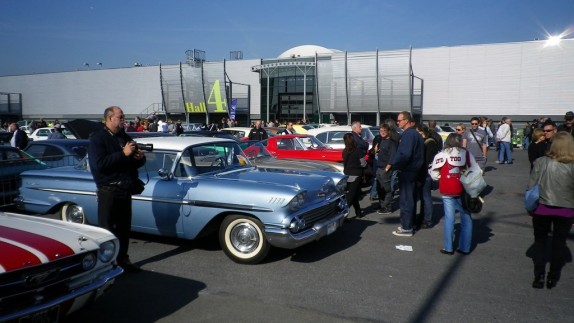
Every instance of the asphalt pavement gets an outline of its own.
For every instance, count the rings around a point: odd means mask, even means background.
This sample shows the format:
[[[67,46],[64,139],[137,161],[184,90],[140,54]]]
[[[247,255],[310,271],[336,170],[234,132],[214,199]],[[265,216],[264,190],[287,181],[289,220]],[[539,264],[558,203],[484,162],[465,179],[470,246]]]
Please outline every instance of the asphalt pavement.
[[[570,234],[568,241],[568,260],[556,289],[532,289],[533,269],[530,250],[533,242],[531,219],[523,209],[522,198],[528,178],[529,166],[526,151],[514,149],[515,162],[511,165],[495,164],[495,152],[491,150],[485,179],[489,185],[481,213],[473,215],[473,242],[471,255],[444,255],[438,252],[442,247],[442,207],[439,192],[433,192],[435,217],[439,223],[433,228],[419,231],[412,237],[396,237],[391,232],[399,225],[398,210],[390,215],[378,215],[375,208],[366,196],[361,203],[368,213],[364,218],[351,221],[333,235],[293,251],[275,249],[264,263],[251,266],[235,264],[226,258],[214,239],[191,242],[135,234],[129,247],[132,260],[143,266],[144,272],[119,276],[114,288],[91,307],[80,311],[66,319],[65,322],[542,322],[574,322],[574,267],[571,254],[574,236]]]

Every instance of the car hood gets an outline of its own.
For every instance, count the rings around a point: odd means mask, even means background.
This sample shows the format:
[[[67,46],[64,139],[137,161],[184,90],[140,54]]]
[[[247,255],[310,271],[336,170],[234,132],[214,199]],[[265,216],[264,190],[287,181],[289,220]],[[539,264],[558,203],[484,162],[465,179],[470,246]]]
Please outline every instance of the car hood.
[[[90,120],[82,119],[75,119],[64,124],[64,126],[78,139],[89,139],[90,134],[103,128],[104,124],[100,122],[95,122]]]
[[[340,163],[331,162],[311,161],[295,159],[279,159],[271,157],[259,157],[249,160],[258,167],[270,168],[291,169],[295,169],[311,171],[325,171],[342,172],[343,166],[341,163],[339,168],[338,165]]]
[[[106,230],[92,226],[75,224],[49,219],[13,213],[6,213],[0,212],[0,273],[38,265],[88,251],[98,249],[100,243],[114,236]],[[10,256],[1,256],[6,253]]]

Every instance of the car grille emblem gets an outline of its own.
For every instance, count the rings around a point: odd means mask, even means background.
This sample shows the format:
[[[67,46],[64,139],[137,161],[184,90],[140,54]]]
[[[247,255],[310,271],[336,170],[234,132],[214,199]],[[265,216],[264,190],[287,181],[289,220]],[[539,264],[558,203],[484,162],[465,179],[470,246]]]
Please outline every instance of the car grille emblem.
[[[50,270],[39,273],[28,275],[24,278],[26,285],[31,287],[39,285],[53,277],[57,275],[58,269],[53,269],[51,270]]]

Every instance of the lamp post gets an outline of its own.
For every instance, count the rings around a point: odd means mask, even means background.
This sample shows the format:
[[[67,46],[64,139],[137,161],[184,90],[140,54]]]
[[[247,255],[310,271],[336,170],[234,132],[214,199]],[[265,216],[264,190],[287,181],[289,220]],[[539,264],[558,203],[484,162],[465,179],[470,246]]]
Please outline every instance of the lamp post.
[[[89,62],[88,64],[87,62],[82,65],[86,66],[87,69],[90,70],[90,67]]]

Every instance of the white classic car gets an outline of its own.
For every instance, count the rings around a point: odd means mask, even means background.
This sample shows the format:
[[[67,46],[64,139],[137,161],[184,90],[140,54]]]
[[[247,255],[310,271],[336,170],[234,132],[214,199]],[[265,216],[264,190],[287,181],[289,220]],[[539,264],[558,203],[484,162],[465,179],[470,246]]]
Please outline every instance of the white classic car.
[[[113,234],[101,228],[18,214],[0,212],[0,322],[54,322],[94,301],[113,285],[115,278],[124,271],[115,264],[119,243]]]
[[[44,140],[48,139],[49,135],[57,130],[53,127],[42,127],[44,128],[39,128],[35,130],[28,136],[30,140],[36,141],[40,140]],[[76,139],[76,138],[69,130],[64,127],[66,126],[62,126],[62,133],[69,139]]]
[[[146,164],[139,169],[139,178],[146,183],[145,189],[141,194],[133,196],[132,231],[164,236],[192,239],[218,231],[221,247],[230,259],[240,263],[256,263],[265,258],[271,246],[292,249],[319,239],[332,233],[341,227],[348,212],[344,191],[346,186],[347,177],[339,172],[258,168],[252,165],[236,140],[206,137],[156,137],[135,139],[139,144],[146,145],[153,150],[145,152]],[[85,160],[76,166],[54,168],[44,171],[26,171],[21,174],[22,182],[19,195],[14,202],[20,209],[39,214],[59,213],[63,220],[97,225],[96,185]]]

